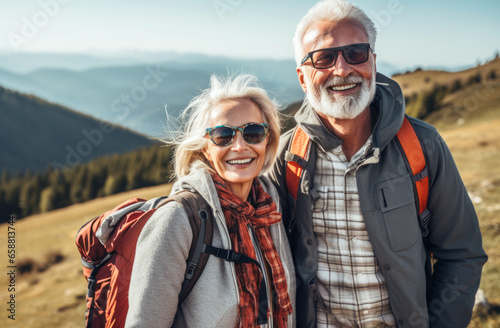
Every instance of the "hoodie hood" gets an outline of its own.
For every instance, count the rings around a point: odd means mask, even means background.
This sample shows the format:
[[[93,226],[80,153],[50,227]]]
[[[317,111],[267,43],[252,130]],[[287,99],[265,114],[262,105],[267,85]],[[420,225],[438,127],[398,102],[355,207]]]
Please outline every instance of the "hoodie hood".
[[[376,93],[370,107],[377,112],[377,119],[372,134],[374,148],[384,149],[397,133],[402,125],[405,113],[404,97],[400,87],[395,81],[377,72],[376,79]],[[329,131],[306,99],[300,109],[295,115],[295,119],[298,124],[315,143],[325,151],[330,151],[342,144],[343,140],[337,137]]]
[[[220,204],[217,192],[210,174],[205,165],[201,161],[197,161],[192,164],[190,174],[186,175],[175,182],[170,193],[173,194],[182,190],[197,191],[208,203],[212,208],[219,208]]]

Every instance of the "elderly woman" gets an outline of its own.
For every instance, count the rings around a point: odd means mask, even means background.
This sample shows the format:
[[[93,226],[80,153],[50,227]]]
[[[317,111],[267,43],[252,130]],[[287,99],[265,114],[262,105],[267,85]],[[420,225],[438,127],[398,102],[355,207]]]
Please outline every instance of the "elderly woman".
[[[261,327],[294,327],[292,311],[295,297],[295,282],[292,258],[279,211],[277,194],[270,181],[261,174],[271,166],[277,151],[279,140],[279,121],[277,108],[264,91],[256,85],[256,79],[248,74],[222,80],[212,75],[210,87],[192,100],[184,113],[189,117],[184,137],[178,144],[175,155],[175,172],[178,178],[171,193],[183,190],[196,190],[211,206],[214,218],[213,246],[230,249],[256,260],[261,264],[228,262],[211,255],[202,274],[185,300],[179,305],[178,299],[186,268],[186,261],[193,236],[186,212],[178,202],[170,202],[155,212],[143,229],[138,241],[130,286],[129,305],[126,327],[254,327],[259,325],[259,303],[262,281],[268,286],[267,301],[268,307],[264,311],[264,322]]]

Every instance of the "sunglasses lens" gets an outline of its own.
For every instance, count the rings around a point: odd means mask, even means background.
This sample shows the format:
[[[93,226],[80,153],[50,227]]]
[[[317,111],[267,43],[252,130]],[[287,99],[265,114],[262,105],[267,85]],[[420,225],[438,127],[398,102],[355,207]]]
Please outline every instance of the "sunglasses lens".
[[[353,45],[343,50],[343,55],[346,60],[349,64],[358,64],[366,62],[368,59],[369,48],[367,46],[363,45]]]
[[[251,124],[247,126],[244,129],[243,133],[245,141],[249,143],[257,143],[262,142],[266,135],[266,131],[264,126],[257,124]]]
[[[224,146],[228,145],[232,142],[233,136],[233,130],[227,127],[217,127],[219,128],[212,129],[210,134],[211,138],[216,145],[220,146]]]
[[[327,68],[333,66],[336,60],[337,51],[327,50],[322,50],[324,51],[320,51],[313,53],[312,58],[313,63],[316,68]]]

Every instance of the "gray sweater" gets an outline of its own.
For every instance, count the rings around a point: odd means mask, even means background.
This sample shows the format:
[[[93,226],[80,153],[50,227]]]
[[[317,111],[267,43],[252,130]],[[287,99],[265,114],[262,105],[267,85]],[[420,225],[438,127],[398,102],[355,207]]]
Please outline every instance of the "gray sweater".
[[[193,236],[187,215],[182,206],[176,202],[170,202],[155,212],[144,227],[138,240],[129,291],[129,311],[127,315],[126,327],[191,327],[195,328],[210,327],[235,327],[238,322],[238,307],[239,297],[234,263],[211,256],[202,274],[189,295],[178,309],[178,297],[186,268],[186,262]],[[226,223],[216,190],[209,173],[205,168],[195,164],[192,172],[175,183],[171,193],[181,190],[197,190],[207,201],[213,209],[214,219],[213,246],[232,249]],[[284,228],[281,222],[270,227],[271,234],[285,271],[292,307],[295,312],[295,276],[291,254]],[[258,180],[275,201],[279,210],[279,203],[276,191],[268,179],[263,176]],[[289,327],[295,327],[294,314],[289,317]]]

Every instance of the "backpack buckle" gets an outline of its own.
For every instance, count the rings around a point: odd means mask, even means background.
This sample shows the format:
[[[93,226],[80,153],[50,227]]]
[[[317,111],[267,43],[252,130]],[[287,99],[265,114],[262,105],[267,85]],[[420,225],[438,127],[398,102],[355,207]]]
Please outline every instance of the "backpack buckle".
[[[96,278],[91,276],[91,277],[88,278],[88,286],[87,297],[89,298],[93,298],[95,294],[95,289],[97,281],[97,279]]]
[[[196,263],[189,262],[186,271],[185,278],[187,279],[191,279],[193,277],[195,269],[196,269],[197,265]]]
[[[221,248],[217,248],[217,254],[216,252],[215,256],[223,259],[227,261],[230,261],[231,259],[231,252],[227,250]]]

